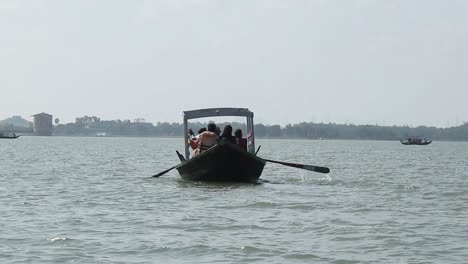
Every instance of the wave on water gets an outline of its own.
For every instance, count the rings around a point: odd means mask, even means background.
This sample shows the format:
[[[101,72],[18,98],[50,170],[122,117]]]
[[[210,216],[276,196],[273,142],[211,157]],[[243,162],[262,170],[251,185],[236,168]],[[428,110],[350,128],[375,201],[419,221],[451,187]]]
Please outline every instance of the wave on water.
[[[174,150],[183,148],[181,139],[24,137],[0,151],[0,233],[0,263],[123,263],[127,264],[160,263],[362,263],[467,263],[466,237],[468,212],[467,143],[453,144],[443,143],[431,145],[426,148],[405,148],[398,142],[348,141],[303,141],[269,140],[262,153],[277,160],[318,164],[329,166],[332,173],[323,174],[271,164],[266,167],[258,184],[207,183],[183,181],[175,170],[157,179],[149,176],[178,163]],[[22,159],[11,160],[6,153],[14,153]]]
[[[52,242],[59,241],[64,241],[71,240],[71,239],[64,237],[51,237],[47,239]]]

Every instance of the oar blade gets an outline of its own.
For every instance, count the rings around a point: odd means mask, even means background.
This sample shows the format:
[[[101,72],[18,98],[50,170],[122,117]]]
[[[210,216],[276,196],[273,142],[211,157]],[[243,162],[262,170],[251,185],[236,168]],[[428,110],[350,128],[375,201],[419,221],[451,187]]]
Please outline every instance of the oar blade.
[[[305,165],[304,165],[303,169],[307,170],[321,173],[325,173],[326,174],[330,172],[330,169],[326,167],[315,166]]]
[[[176,150],[176,154],[177,154],[181,162],[184,162],[186,160],[184,156],[183,155],[179,153],[180,152]]]
[[[301,164],[285,162],[272,160],[266,159],[264,159],[265,161],[274,163],[281,164],[287,166],[303,169],[316,172],[323,173],[329,173],[330,171],[330,169],[326,167],[316,166]]]

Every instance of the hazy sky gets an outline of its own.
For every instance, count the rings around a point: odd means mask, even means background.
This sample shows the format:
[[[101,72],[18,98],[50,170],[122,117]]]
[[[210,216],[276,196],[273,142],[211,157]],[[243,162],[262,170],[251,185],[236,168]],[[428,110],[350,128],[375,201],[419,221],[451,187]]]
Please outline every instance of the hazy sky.
[[[283,125],[302,121],[390,125],[433,125],[443,127],[457,125],[468,119],[468,0],[359,0],[307,0],[302,1],[206,0],[191,1],[171,0],[158,1],[76,0],[38,1],[0,0],[0,120],[17,114],[29,119],[32,114],[47,112],[67,123],[83,115],[95,115],[107,120],[144,118],[150,122],[164,121],[181,122],[181,111],[186,110],[224,106],[250,108],[256,114],[255,123]]]

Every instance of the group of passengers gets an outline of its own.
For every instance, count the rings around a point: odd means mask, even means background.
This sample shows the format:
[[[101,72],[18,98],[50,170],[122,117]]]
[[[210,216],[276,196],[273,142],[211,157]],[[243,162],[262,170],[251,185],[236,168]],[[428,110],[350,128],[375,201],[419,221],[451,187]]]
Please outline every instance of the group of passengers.
[[[418,144],[419,143],[423,143],[427,141],[425,139],[410,137],[406,140],[410,143],[414,143]]]
[[[226,125],[224,128],[222,134],[219,127],[217,127],[215,123],[209,123],[207,128],[201,128],[198,132],[197,136],[194,135],[192,130],[190,128],[190,134],[189,143],[191,147],[194,151],[193,156],[197,156],[197,155],[215,145],[220,141],[226,141],[239,146],[240,147],[245,150],[247,150],[247,139],[242,137],[242,129],[237,129],[234,133],[234,137],[232,134],[233,129],[231,125]]]

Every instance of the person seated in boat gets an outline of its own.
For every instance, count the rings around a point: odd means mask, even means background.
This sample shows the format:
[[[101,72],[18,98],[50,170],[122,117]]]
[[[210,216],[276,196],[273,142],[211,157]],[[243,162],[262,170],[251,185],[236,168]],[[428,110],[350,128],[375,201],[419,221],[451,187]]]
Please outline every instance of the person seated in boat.
[[[221,136],[220,135],[220,140],[223,140],[229,142],[233,144],[236,144],[236,140],[234,136],[232,134],[232,130],[233,130],[231,125],[226,125],[223,130],[223,132]]]
[[[198,139],[195,135],[192,129],[190,128],[189,127],[188,136],[188,143],[192,149],[193,150],[194,150],[198,147],[197,140]]]
[[[198,148],[198,141],[200,134],[201,134],[206,131],[207,131],[206,127],[203,127],[198,130],[197,135],[194,135],[194,134],[191,128],[189,130],[189,137],[188,142],[193,151],[194,150]]]
[[[220,127],[216,126],[215,132],[218,137],[218,139],[219,139],[221,135],[221,131]]]
[[[197,145],[198,145],[194,152],[194,157],[198,155],[204,151],[217,144],[218,138],[218,137],[215,132],[216,130],[216,126],[214,123],[210,123],[209,125],[208,123],[208,129],[200,134],[197,141]]]
[[[197,137],[202,133],[208,130],[207,129],[206,127],[203,127],[199,129],[197,133],[198,133],[197,136]]]
[[[242,137],[242,131],[241,129],[237,129],[234,133],[236,140],[236,144],[242,148],[246,150],[247,150],[247,139]]]

